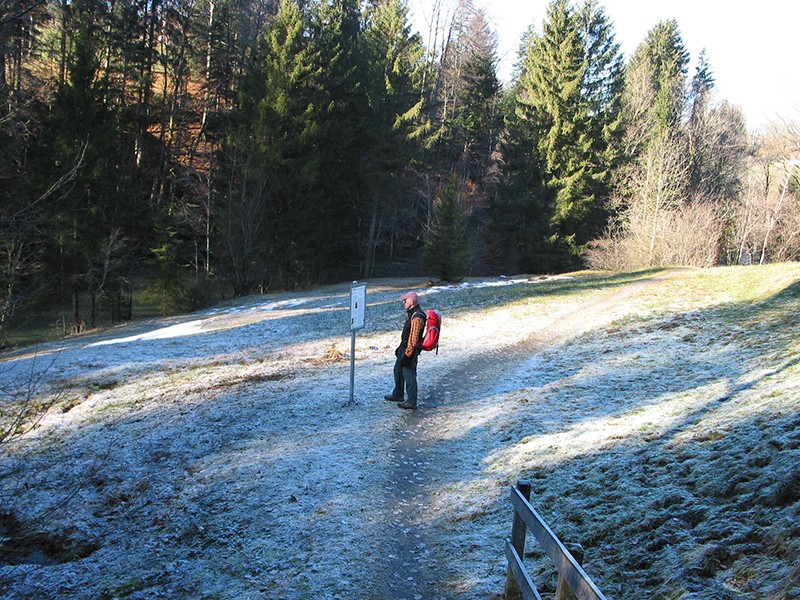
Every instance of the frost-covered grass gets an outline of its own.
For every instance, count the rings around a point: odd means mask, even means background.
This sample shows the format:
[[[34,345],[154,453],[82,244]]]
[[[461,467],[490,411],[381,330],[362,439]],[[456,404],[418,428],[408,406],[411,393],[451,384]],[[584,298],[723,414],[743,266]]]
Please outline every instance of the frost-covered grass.
[[[34,402],[57,402],[33,431],[0,447],[0,558],[0,596],[11,598],[492,598],[502,594],[505,577],[503,542],[512,526],[508,487],[521,478],[532,481],[534,505],[562,540],[584,545],[586,570],[609,598],[800,598],[800,451],[800,265],[786,264],[760,267],[639,272],[627,274],[577,273],[560,277],[471,281],[459,286],[426,286],[421,280],[368,282],[367,328],[356,335],[356,405],[349,406],[348,286],[252,298],[182,318],[151,321],[0,357],[3,415],[13,415],[31,381],[37,382]],[[397,296],[410,285],[420,292],[423,308],[435,307],[445,314],[441,353],[420,358],[421,409],[403,412],[381,398],[390,391],[393,354],[403,316]],[[554,569],[530,540],[527,561],[544,597],[553,597]]]

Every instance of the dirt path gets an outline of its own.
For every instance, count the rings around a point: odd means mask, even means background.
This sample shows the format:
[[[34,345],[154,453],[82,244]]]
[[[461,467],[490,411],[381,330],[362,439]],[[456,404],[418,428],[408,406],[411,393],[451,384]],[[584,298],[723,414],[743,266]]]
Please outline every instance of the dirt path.
[[[457,582],[449,565],[459,560],[459,553],[468,552],[469,548],[451,548],[440,523],[430,512],[437,495],[437,488],[446,482],[457,480],[468,482],[482,466],[470,463],[471,452],[463,448],[482,444],[487,454],[505,443],[493,437],[489,428],[478,428],[444,440],[441,435],[455,411],[485,409],[494,396],[519,388],[519,374],[530,377],[536,367],[531,363],[537,353],[609,323],[627,312],[630,300],[670,276],[668,272],[657,277],[637,281],[611,291],[600,301],[587,302],[558,317],[547,327],[519,343],[488,354],[466,356],[454,361],[446,368],[435,367],[438,356],[423,356],[420,372],[421,407],[416,411],[404,411],[392,439],[388,493],[395,498],[387,523],[385,547],[381,549],[385,571],[385,583],[380,597],[402,600],[460,598]],[[427,382],[431,367],[437,370]]]

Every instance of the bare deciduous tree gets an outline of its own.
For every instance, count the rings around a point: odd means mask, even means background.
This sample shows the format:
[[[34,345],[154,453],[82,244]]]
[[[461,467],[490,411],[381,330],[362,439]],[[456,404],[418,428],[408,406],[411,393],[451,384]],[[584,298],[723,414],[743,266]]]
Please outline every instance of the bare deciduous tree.
[[[627,211],[625,221],[591,244],[587,252],[586,260],[590,268],[614,271],[623,271],[650,266],[687,265],[701,267],[710,267],[718,264],[718,255],[726,221],[721,215],[718,206],[705,202],[688,203],[684,202],[672,209],[662,211],[654,235],[653,224],[646,214],[634,211]],[[642,257],[649,257],[649,262],[645,263]]]
[[[731,261],[743,264],[773,262],[796,259],[800,254],[800,204],[797,191],[800,187],[800,169],[795,168],[800,164],[797,159],[800,154],[800,139],[795,134],[797,130],[785,124],[773,124],[768,133],[759,143],[759,151],[754,155],[744,191],[733,212],[733,246],[729,251]]]
[[[670,212],[679,207],[684,200],[688,183],[689,167],[682,138],[677,132],[669,133],[665,131],[649,142],[636,162],[628,166],[625,172],[625,186],[630,195],[627,205],[627,221],[641,234],[647,231],[648,244],[643,249],[643,262],[648,265],[661,264],[663,259],[658,256],[659,239],[665,235],[670,218]]]

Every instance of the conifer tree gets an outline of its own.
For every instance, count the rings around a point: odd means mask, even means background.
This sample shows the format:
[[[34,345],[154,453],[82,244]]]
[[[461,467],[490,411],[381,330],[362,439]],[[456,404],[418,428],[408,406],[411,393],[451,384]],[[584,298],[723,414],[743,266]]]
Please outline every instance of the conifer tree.
[[[475,185],[485,185],[484,179],[492,168],[492,158],[498,138],[500,121],[499,100],[501,86],[497,74],[497,38],[490,28],[484,10],[477,10],[467,25],[464,42],[466,47],[461,74],[461,84],[457,101],[458,108],[453,113],[452,126],[454,131],[453,142],[461,153],[460,162],[461,177]]]
[[[455,167],[463,178],[472,179],[472,185],[480,186],[485,172],[489,167],[496,142],[500,119],[498,108],[500,86],[497,74],[497,39],[490,27],[485,11],[476,7],[473,0],[460,0],[443,35],[438,67],[430,77],[425,143],[430,152],[426,160],[440,172],[449,172]]]
[[[427,273],[434,275],[445,281],[457,281],[464,277],[469,271],[469,249],[465,233],[464,222],[464,214],[459,202],[458,183],[456,176],[451,176],[440,194],[436,207],[436,216],[431,227],[426,244],[423,265]]]
[[[363,29],[361,3],[356,0],[324,0],[317,5],[312,4],[311,31],[316,98],[318,117],[315,148],[319,172],[319,196],[310,215],[316,228],[308,243],[308,252],[316,258],[308,275],[318,278],[321,271],[335,271],[358,255],[358,230],[355,226],[358,221],[359,209],[362,204],[363,175],[360,158],[369,150],[365,143],[365,116],[369,112],[365,87],[367,64],[362,38]]]
[[[586,66],[584,70],[583,93],[589,118],[588,124],[592,131],[593,149],[600,159],[600,166],[606,170],[597,180],[603,187],[596,192],[601,198],[607,195],[610,178],[610,171],[617,166],[621,152],[622,123],[621,108],[622,91],[624,87],[624,64],[619,45],[615,40],[612,26],[603,8],[599,6],[598,0],[587,0],[581,7],[578,16],[586,53]]]
[[[620,215],[622,237],[639,240],[640,256],[627,258],[631,266],[657,265],[670,260],[671,255],[664,250],[673,245],[665,236],[669,229],[670,215],[685,202],[690,192],[690,174],[689,145],[682,121],[686,107],[686,73],[689,57],[680,35],[677,22],[673,20],[659,22],[647,35],[634,53],[627,67],[622,109],[625,124],[624,151],[624,163],[618,174],[618,191],[624,202]]]
[[[324,100],[315,88],[320,84],[315,62],[318,56],[309,32],[309,21],[295,3],[283,0],[278,17],[269,34],[265,63],[265,95],[257,107],[256,136],[266,164],[265,190],[267,209],[266,233],[271,267],[276,270],[283,286],[288,288],[317,281],[316,264],[323,255],[324,242],[320,241],[320,219],[325,220],[328,216],[324,209],[325,195],[321,187],[320,165],[323,151],[319,146],[320,130],[325,125],[321,107]]]
[[[318,182],[319,159],[316,149],[319,113],[314,90],[314,56],[308,34],[308,23],[298,5],[290,0],[283,0],[271,28],[263,40],[262,59],[253,63],[241,90],[240,99],[241,108],[234,114],[234,124],[222,152],[225,185],[220,191],[220,229],[223,236],[225,266],[235,294],[246,294],[257,284],[290,288],[296,286],[313,259],[304,243],[312,245],[319,191]]]
[[[381,223],[395,223],[402,218],[409,194],[405,174],[409,165],[414,158],[417,147],[412,138],[418,118],[423,107],[421,92],[423,45],[419,35],[410,33],[409,10],[405,0],[385,0],[375,4],[367,13],[367,20],[361,47],[368,67],[364,88],[366,93],[368,112],[363,116],[361,133],[363,137],[362,150],[358,166],[361,172],[359,180],[361,243],[364,275],[372,275],[379,244],[388,237],[388,232],[382,231]]]
[[[626,69],[623,97],[623,111],[628,139],[628,153],[634,155],[650,140],[672,135],[679,127],[685,104],[686,92],[686,75],[689,58],[676,20],[661,21],[650,31],[634,53]]]
[[[594,2],[587,2],[582,12],[570,6],[569,0],[553,0],[549,6],[541,35],[529,36],[516,93],[516,118],[527,123],[518,132],[527,132],[536,152],[544,181],[539,205],[545,209],[539,218],[546,220],[546,242],[551,248],[551,259],[531,267],[537,271],[577,267],[585,246],[604,226],[603,202],[610,189],[610,171],[615,159],[620,58],[609,24]]]
[[[71,331],[95,326],[99,301],[111,284],[115,275],[121,275],[128,237],[144,233],[137,222],[143,207],[133,205],[130,175],[125,162],[125,149],[129,147],[116,125],[116,112],[106,102],[106,80],[99,75],[97,29],[91,21],[93,5],[80,5],[79,19],[71,35],[74,49],[67,66],[68,78],[57,90],[52,117],[34,157],[40,173],[55,172],[63,169],[63,165],[76,164],[73,183],[48,204],[42,224],[47,245],[43,259],[47,268],[40,273],[49,279],[43,287],[60,300],[71,304]]]
[[[490,203],[491,227],[490,253],[493,257],[494,269],[500,272],[540,272],[553,262],[552,250],[547,242],[549,235],[549,225],[544,165],[536,150],[537,145],[535,141],[538,134],[527,119],[520,117],[516,110],[516,92],[512,91],[504,97],[502,111],[505,115],[505,132],[501,140],[502,168],[498,193]]]

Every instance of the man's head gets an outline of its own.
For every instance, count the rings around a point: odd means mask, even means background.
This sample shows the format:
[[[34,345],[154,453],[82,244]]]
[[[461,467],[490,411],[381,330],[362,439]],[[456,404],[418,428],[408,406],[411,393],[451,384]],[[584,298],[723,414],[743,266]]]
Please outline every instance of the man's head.
[[[403,302],[406,309],[409,309],[418,304],[418,295],[414,292],[407,292],[400,298]]]

